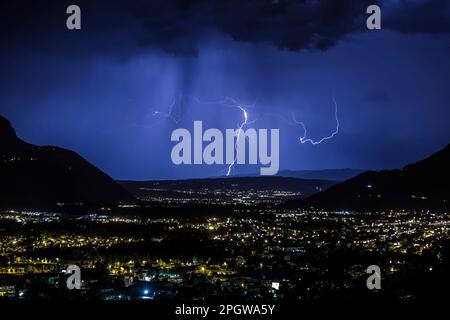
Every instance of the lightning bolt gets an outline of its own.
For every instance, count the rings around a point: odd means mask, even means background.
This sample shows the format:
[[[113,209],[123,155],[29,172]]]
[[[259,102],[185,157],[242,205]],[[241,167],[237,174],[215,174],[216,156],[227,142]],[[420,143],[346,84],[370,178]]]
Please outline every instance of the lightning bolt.
[[[247,110],[241,105],[239,104],[235,106],[235,107],[241,110],[243,114],[244,119],[240,126],[239,126],[237,130],[238,130],[237,138],[235,144],[235,156],[232,163],[228,166],[228,169],[226,175],[227,177],[230,176],[232,169],[236,162],[238,154],[238,148],[237,148],[240,138],[241,133],[244,126],[248,124],[248,114]]]
[[[183,95],[179,95],[177,98],[177,96],[173,99],[172,103],[168,106],[167,111],[152,110],[152,116],[155,117],[162,117],[167,118],[171,120],[176,124],[180,123],[182,119],[182,115],[178,114],[175,114],[175,110],[174,110],[177,104],[178,103],[182,103]]]
[[[303,129],[304,133],[302,137],[300,137],[300,143],[305,144],[305,143],[309,143],[312,145],[318,145],[327,140],[329,140],[339,133],[339,127],[340,125],[338,115],[338,106],[336,101],[334,97],[332,97],[333,102],[335,107],[335,111],[334,115],[335,115],[336,126],[334,131],[328,136],[324,137],[319,140],[315,141],[313,139],[307,138],[306,139],[307,133],[306,125],[301,121],[296,120],[295,115],[296,114],[292,113],[292,118],[295,124],[300,125]]]
[[[235,156],[232,163],[228,167],[226,175],[227,177],[231,175],[232,169],[236,163],[238,155],[238,143],[240,139],[241,133],[244,127],[248,125],[257,121],[259,119],[255,119],[249,122],[249,114],[247,109],[252,108],[256,105],[256,101],[253,105],[246,105],[238,102],[234,99],[230,97],[225,97],[224,99],[217,101],[204,101],[194,96],[188,96],[199,104],[213,104],[220,105],[226,107],[239,109],[242,113],[243,117],[243,121],[237,128],[238,132],[234,146],[235,152]]]
[[[235,152],[235,156],[232,163],[228,167],[226,175],[227,177],[231,175],[232,169],[236,163],[238,155],[238,143],[240,139],[241,133],[244,127],[248,125],[257,121],[259,119],[255,119],[249,122],[249,114],[247,109],[252,108],[256,105],[256,101],[253,105],[246,105],[239,103],[234,99],[230,97],[226,97],[222,100],[218,101],[213,101],[205,102],[195,97],[189,97],[201,104],[213,104],[220,105],[226,107],[239,109],[242,113],[243,117],[243,121],[237,128],[238,132],[234,146]]]
[[[174,123],[179,124],[182,119],[183,114],[176,114],[175,107],[179,104],[185,102],[183,101],[191,100],[198,104],[207,105],[216,105],[224,107],[233,108],[252,108],[257,104],[246,105],[239,103],[234,99],[230,97],[226,97],[220,100],[203,100],[195,96],[180,94],[174,98],[172,103],[167,107],[167,111],[162,111],[151,109],[151,115],[154,117],[162,117],[167,118],[173,121]],[[257,120],[253,120],[251,123],[255,122]]]
[[[226,176],[230,176],[232,169],[236,163],[238,154],[238,144],[243,128],[248,125],[257,121],[259,119],[255,119],[249,122],[249,114],[247,109],[253,108],[256,104],[256,102],[251,105],[246,105],[238,102],[234,98],[226,97],[220,100],[208,101],[203,100],[195,96],[180,94],[178,98],[174,98],[174,101],[168,106],[167,111],[160,111],[152,110],[152,116],[157,116],[164,117],[170,119],[177,124],[181,121],[181,116],[174,116],[174,109],[178,100],[185,99],[189,99],[199,104],[208,105],[218,105],[224,107],[231,108],[235,108],[241,111],[243,116],[243,121],[239,124],[237,128],[238,132],[236,141],[234,145],[235,152],[235,156],[232,163],[228,166]]]

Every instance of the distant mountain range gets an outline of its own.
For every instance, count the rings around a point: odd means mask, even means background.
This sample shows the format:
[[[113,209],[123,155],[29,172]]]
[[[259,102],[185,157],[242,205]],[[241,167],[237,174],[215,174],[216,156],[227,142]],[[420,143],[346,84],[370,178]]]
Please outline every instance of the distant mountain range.
[[[147,198],[153,196],[162,196],[166,195],[175,196],[177,192],[186,196],[186,192],[193,192],[198,194],[202,193],[205,198],[211,196],[217,197],[222,196],[221,193],[228,193],[233,191],[254,192],[270,192],[275,193],[279,191],[286,192],[299,193],[299,197],[305,197],[321,191],[335,184],[335,181],[315,180],[310,180],[294,178],[273,176],[259,176],[257,177],[242,177],[222,178],[175,180],[145,181],[120,181],[121,185],[138,198]]]
[[[312,170],[282,170],[278,172],[277,176],[282,177],[298,178],[302,179],[317,180],[340,181],[344,181],[354,177],[365,171],[360,169],[354,169],[346,168],[344,169],[334,169]],[[259,173],[253,172],[247,173],[239,173],[232,176],[233,178],[238,177],[254,177],[259,176]]]
[[[136,200],[124,189],[118,183],[74,152],[69,150],[50,146],[36,146],[25,142],[19,138],[8,120],[0,115],[0,206],[4,208],[50,208],[66,206],[80,206],[104,204],[116,204],[120,202],[132,202]]]
[[[344,182],[337,184],[322,192],[314,195],[304,200],[290,203],[291,206],[313,207],[327,209],[366,210],[405,209],[417,209],[450,210],[450,174],[449,170],[450,158],[450,144],[426,159],[397,170],[368,171]]]
[[[344,168],[346,169],[335,169],[313,170],[298,170],[300,171],[292,170],[283,170],[278,173],[278,176],[287,177],[291,177],[305,179],[327,180],[336,181],[344,181],[352,178],[364,172],[364,170],[356,169]]]

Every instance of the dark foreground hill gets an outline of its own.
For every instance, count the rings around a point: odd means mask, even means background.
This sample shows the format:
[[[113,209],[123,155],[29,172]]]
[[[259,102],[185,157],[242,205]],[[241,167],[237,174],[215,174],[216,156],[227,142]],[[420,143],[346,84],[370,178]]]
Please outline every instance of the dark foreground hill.
[[[88,162],[75,152],[60,148],[48,146],[37,146],[29,144],[18,138],[9,121],[0,116],[0,208],[50,208],[66,206],[86,206],[104,204],[116,204],[122,202],[133,202],[134,198],[124,189],[110,177]]]
[[[409,209],[450,210],[450,176],[449,172],[450,156],[450,144],[426,159],[397,170],[367,171],[347,181],[338,184],[320,193],[313,195],[307,199],[297,202],[291,202],[290,205],[296,206],[329,209],[368,210]]]

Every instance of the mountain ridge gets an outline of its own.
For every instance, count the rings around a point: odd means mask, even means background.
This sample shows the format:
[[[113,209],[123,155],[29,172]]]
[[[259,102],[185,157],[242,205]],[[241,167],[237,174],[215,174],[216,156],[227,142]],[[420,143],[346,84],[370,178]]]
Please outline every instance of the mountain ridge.
[[[450,210],[450,200],[449,173],[448,164],[450,160],[450,144],[442,149],[422,160],[407,165],[400,169],[376,171],[367,171],[351,179],[335,185],[324,191],[311,196],[302,201],[288,203],[292,206],[310,207],[323,209],[364,210],[411,209]]]
[[[0,115],[0,206],[11,208],[21,207],[38,208],[52,208],[67,205],[87,205],[116,204],[122,202],[132,202],[136,200],[113,179],[90,163],[74,151],[53,146],[37,146],[28,143],[19,138],[10,122]]]

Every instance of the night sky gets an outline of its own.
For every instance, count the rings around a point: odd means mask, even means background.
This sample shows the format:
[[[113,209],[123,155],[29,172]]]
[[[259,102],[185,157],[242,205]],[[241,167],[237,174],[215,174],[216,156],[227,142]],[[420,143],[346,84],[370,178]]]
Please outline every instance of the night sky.
[[[96,1],[0,1],[0,113],[12,122],[19,136],[28,142],[40,145],[56,145],[74,150],[113,177],[119,179],[171,179],[225,175],[227,165],[174,166],[169,156],[174,143],[170,141],[171,132],[178,127],[192,128],[194,120],[202,120],[205,128],[236,128],[243,120],[242,111],[229,106],[231,99],[247,107],[251,128],[280,128],[280,169],[299,169],[350,168],[375,169],[399,167],[427,156],[450,143],[450,0],[334,1],[255,0],[251,1],[235,0],[213,1],[200,0]],[[304,131],[291,120],[293,114],[307,126],[309,138],[317,140],[331,134],[335,129],[333,96],[338,106],[339,134],[319,145],[302,144],[299,140]],[[377,3],[382,7],[382,30],[368,31],[365,22],[367,5]],[[82,9],[82,31],[69,31],[66,27],[66,6],[77,3]],[[259,166],[238,167],[233,173],[259,171]]]

